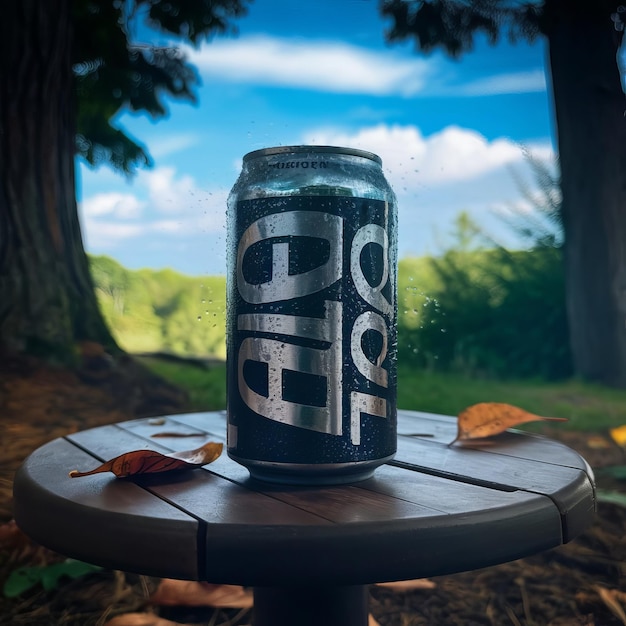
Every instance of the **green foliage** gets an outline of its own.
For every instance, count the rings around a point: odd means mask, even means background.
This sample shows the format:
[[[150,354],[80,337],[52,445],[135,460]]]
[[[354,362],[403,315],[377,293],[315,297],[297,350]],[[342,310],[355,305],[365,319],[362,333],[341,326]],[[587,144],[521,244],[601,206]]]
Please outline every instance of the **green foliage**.
[[[463,0],[383,0],[381,7],[382,16],[392,18],[392,26],[387,33],[388,41],[401,41],[412,38],[421,50],[428,52],[440,47],[453,57],[457,57],[473,48],[474,37],[479,33],[485,36],[490,44],[495,44],[504,29],[511,40],[522,38],[532,41],[541,31],[544,18],[544,9],[541,3],[533,2],[512,3],[506,0],[475,0],[470,3]]]
[[[456,415],[466,407],[479,402],[487,401],[512,403],[534,413],[542,415],[567,417],[569,421],[563,427],[578,430],[598,430],[620,426],[626,423],[626,391],[612,389],[575,380],[552,382],[532,380],[499,380],[472,377],[462,373],[437,372],[401,365],[398,372],[398,406],[402,409],[423,411],[449,415]],[[191,363],[166,361],[159,359],[143,358],[144,363],[159,375],[184,389],[188,392],[194,411],[225,409],[226,404],[225,364],[215,365],[207,369]],[[523,427],[528,430],[541,430],[544,426],[540,424],[530,424]]]
[[[569,349],[561,249],[557,247],[539,245],[530,250],[511,252],[501,247],[486,249],[470,248],[471,235],[476,233],[476,228],[465,215],[458,219],[460,244],[440,257],[401,262],[399,266],[399,362],[421,367],[503,377],[563,378],[571,374],[571,357]],[[414,286],[407,288],[407,280]]]
[[[168,114],[163,98],[180,98],[195,101],[194,88],[198,81],[195,69],[186,63],[184,55],[174,46],[158,46],[135,41],[141,19],[152,29],[197,43],[204,37],[232,30],[231,20],[245,14],[248,0],[125,0],[102,2],[94,0],[73,0],[74,42],[73,64],[77,99],[77,124],[76,151],[92,165],[107,163],[129,175],[136,167],[152,164],[146,149],[115,125],[115,119],[122,111],[145,112],[156,119]]]
[[[196,411],[217,410],[226,409],[226,368],[224,363],[214,363],[205,367],[194,362],[174,361],[161,359],[157,357],[141,357],[141,361],[156,374],[187,392],[189,400],[190,410]]]
[[[112,259],[104,256],[90,257],[90,265],[99,304],[105,320],[120,347],[129,352],[152,352],[159,351],[204,357],[225,358],[225,277],[200,278],[185,276],[168,269],[159,271],[146,270],[132,271],[126,269]]]
[[[574,430],[591,430],[596,431],[620,426],[626,423],[626,391],[613,389],[572,379],[565,381],[549,381],[512,379],[500,380],[471,376],[463,373],[430,371],[401,365],[398,374],[398,406],[403,409],[424,411],[449,415],[456,415],[466,407],[479,402],[504,402],[512,404],[539,415],[566,417],[569,421],[561,427]],[[527,430],[540,431],[547,427],[542,424],[529,424],[522,427]]]
[[[67,558],[64,562],[43,566],[26,566],[13,570],[5,582],[3,589],[4,596],[8,598],[16,597],[27,591],[39,583],[41,583],[45,591],[50,591],[57,588],[64,577],[74,579],[82,577],[93,572],[100,571],[102,567]]]

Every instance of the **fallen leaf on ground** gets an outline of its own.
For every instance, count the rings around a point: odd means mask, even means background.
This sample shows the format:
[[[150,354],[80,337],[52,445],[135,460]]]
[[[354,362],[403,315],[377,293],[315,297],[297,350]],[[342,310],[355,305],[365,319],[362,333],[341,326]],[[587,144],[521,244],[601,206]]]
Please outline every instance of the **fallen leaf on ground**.
[[[118,477],[126,477],[131,475],[147,473],[155,473],[199,467],[211,463],[219,457],[223,448],[223,443],[210,442],[201,447],[193,450],[166,454],[150,450],[140,450],[128,452],[106,462],[92,470],[84,472],[73,470],[69,473],[70,478],[79,477],[110,471]]]
[[[533,414],[513,405],[502,403],[490,403],[486,402],[473,405],[463,410],[458,416],[458,430],[457,437],[450,443],[487,437],[502,433],[509,428],[523,423],[535,421],[567,421],[567,418],[553,417],[545,417]]]
[[[616,590],[610,590],[600,586],[594,586],[594,588],[597,592],[602,600],[612,613],[626,626],[626,614],[618,599],[622,594],[616,594]]]
[[[179,623],[168,620],[149,613],[129,613],[125,614],[119,615],[105,622],[104,626],[184,626]]]
[[[598,450],[603,449],[610,449],[613,445],[610,440],[605,437],[601,435],[589,435],[587,438],[587,444],[590,448]]]
[[[10,520],[10,521],[0,525],[0,548],[11,548],[18,547],[29,541],[28,537],[21,531],[14,520]]]
[[[252,591],[236,585],[230,585],[212,584],[204,582],[163,579],[149,601],[155,604],[169,606],[209,606],[219,608],[249,608],[253,606],[253,596]]]
[[[401,592],[419,589],[433,589],[437,587],[436,583],[428,579],[415,579],[413,580],[399,581],[380,583],[376,583],[377,586],[388,588],[392,590]]]
[[[624,447],[626,446],[626,425],[610,429],[610,433],[611,437],[619,446]]]

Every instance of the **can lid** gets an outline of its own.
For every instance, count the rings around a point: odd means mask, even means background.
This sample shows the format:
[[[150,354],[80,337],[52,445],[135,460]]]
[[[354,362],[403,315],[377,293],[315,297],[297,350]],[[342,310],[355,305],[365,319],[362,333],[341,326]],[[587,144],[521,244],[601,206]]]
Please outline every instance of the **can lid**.
[[[243,160],[245,162],[252,159],[274,155],[289,154],[301,154],[305,153],[312,154],[338,154],[343,155],[356,156],[369,159],[382,166],[382,159],[374,153],[364,150],[353,148],[319,145],[297,145],[295,146],[279,146],[255,150],[244,155]]]

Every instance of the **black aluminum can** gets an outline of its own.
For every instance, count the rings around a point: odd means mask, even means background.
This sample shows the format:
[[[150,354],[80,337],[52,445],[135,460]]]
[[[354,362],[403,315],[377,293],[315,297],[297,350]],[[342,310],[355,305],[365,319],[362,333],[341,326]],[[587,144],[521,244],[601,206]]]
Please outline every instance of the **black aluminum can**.
[[[227,353],[228,455],[248,468],[252,477],[266,481],[301,484],[332,484],[357,481],[370,477],[377,466],[391,459],[396,452],[397,333],[397,214],[395,197],[383,174],[380,157],[362,150],[324,146],[291,146],[257,150],[244,156],[242,171],[228,199]]]

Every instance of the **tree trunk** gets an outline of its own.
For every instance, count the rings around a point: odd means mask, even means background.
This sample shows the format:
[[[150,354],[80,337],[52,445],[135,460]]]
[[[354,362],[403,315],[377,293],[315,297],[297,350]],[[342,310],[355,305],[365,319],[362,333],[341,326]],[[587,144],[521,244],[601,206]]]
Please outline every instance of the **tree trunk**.
[[[570,338],[575,370],[582,378],[626,388],[626,117],[626,105],[616,58],[622,33],[616,31],[610,18],[618,3],[605,0],[546,0],[546,24],[561,168],[563,201],[562,208],[565,239],[565,271]]]
[[[12,352],[36,353],[66,362],[76,355],[76,343],[83,340],[98,342],[114,352],[119,350],[104,323],[98,307],[82,241],[75,198],[74,157],[75,114],[72,67],[72,0],[21,0],[5,3],[0,22],[0,349]]]

